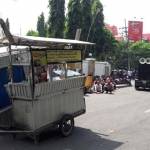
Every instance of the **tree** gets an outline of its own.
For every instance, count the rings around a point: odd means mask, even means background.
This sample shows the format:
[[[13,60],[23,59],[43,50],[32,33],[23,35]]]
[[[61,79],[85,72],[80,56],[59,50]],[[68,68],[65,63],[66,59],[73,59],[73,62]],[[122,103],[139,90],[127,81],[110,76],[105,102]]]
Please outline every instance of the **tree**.
[[[81,40],[86,41],[87,41],[87,39],[89,31],[91,24],[92,20],[91,22],[92,18],[91,9],[92,4],[92,0],[81,0],[81,4],[82,16],[82,26],[81,30],[82,28],[81,35]]]
[[[37,34],[39,33],[33,30],[29,30],[26,35],[29,36],[37,36],[35,37],[40,36]]]
[[[81,28],[81,23],[82,19],[81,14],[81,7],[80,0],[70,0],[68,4],[68,10],[66,28],[66,38],[73,39],[75,38],[76,30],[79,28]]]
[[[149,54],[150,54],[150,43],[144,41],[140,41],[135,43],[130,44],[129,49],[133,51],[131,52],[133,52],[142,56],[143,54],[143,56]]]
[[[49,30],[49,36],[52,37],[59,38],[63,38],[64,33],[64,29],[65,15],[65,0],[49,0],[49,10],[50,8],[48,23],[49,27],[48,32]]]
[[[130,65],[130,69],[136,69],[138,65],[138,62],[141,57],[145,57],[146,58],[150,56],[150,43],[143,41],[141,41],[133,43],[129,42],[128,46],[129,45],[128,49],[126,49],[126,44],[127,44],[126,42],[128,41],[120,41],[122,42],[118,42],[118,46],[112,51],[112,55],[110,55],[114,58],[113,63],[116,65],[114,65],[116,69],[119,68],[129,69],[128,68]]]
[[[116,43],[116,47],[111,51],[111,60],[113,64],[113,67],[116,69],[128,69],[128,52],[126,48],[126,41],[121,41]]]
[[[107,43],[105,43],[105,39],[106,39],[105,35],[106,33],[104,29],[104,20],[103,11],[103,7],[100,1],[98,0],[93,0],[92,3],[91,14],[92,12],[92,21],[90,29],[88,35],[89,38],[87,39],[90,41],[96,43],[95,50],[95,56],[99,56],[101,52],[103,52],[106,48]]]
[[[39,17],[38,16],[37,26],[37,30],[40,37],[46,37],[46,30],[45,19],[43,11]]]
[[[106,54],[107,52],[110,53],[114,53],[114,51],[118,46],[118,42],[114,37],[111,32],[107,29],[103,28],[104,36],[104,43],[105,47],[103,49],[103,53],[105,51]]]
[[[97,59],[105,61],[111,57],[111,61],[113,57],[110,56],[113,55],[114,50],[118,47],[118,43],[115,39],[110,31],[105,28],[104,22],[103,7],[102,3],[98,0],[92,0],[92,16],[91,31],[89,33],[89,38],[88,38],[90,42],[96,43],[96,45],[94,51],[95,55],[97,58]]]
[[[145,41],[139,41],[135,43],[131,43],[129,46],[129,52],[130,60],[130,64],[132,68],[136,68],[139,60],[141,57],[146,57],[144,58],[150,57],[150,43],[149,43]]]

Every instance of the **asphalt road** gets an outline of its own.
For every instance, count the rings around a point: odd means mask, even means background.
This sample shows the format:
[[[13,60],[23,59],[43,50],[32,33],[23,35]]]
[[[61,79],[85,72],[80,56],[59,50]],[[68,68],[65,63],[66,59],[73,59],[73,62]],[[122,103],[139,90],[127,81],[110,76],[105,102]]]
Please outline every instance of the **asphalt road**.
[[[76,126],[73,133],[70,137],[66,138],[62,138],[57,131],[52,131],[45,134],[41,136],[41,140],[39,144],[35,145],[32,140],[29,139],[22,136],[18,136],[15,140],[9,135],[0,135],[0,150],[150,150],[150,92],[144,91],[137,91],[132,87],[126,87],[115,90],[114,94],[92,94],[86,95],[86,103],[87,113],[75,119],[75,124]]]

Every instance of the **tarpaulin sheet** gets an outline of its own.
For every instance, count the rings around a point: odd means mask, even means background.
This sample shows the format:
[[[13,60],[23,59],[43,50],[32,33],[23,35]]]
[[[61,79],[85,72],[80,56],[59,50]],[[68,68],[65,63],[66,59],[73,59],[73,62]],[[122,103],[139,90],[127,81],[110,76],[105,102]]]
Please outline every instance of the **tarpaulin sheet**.
[[[0,109],[5,108],[5,107],[10,105],[10,100],[7,92],[4,86],[4,85],[8,83],[8,72],[6,66],[5,68],[1,68],[0,71]]]
[[[3,68],[1,68],[0,71],[0,109],[4,108],[10,105],[11,104],[10,99],[4,85],[8,83],[9,81],[9,72],[7,67]],[[24,71],[23,66],[13,66],[13,82],[17,83],[22,81],[25,80],[25,75]]]
[[[25,80],[25,75],[24,71],[23,66],[13,66],[13,82],[17,83],[22,81]]]
[[[0,71],[0,82],[2,85],[7,84],[9,80],[8,77],[8,71],[7,67],[3,67],[5,68],[1,68]]]

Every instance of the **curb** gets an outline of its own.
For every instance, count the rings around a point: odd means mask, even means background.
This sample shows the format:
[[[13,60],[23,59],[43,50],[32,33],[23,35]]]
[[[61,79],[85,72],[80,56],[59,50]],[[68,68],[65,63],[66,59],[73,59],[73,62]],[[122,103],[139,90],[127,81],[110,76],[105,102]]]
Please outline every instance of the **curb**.
[[[121,88],[128,87],[132,87],[132,85],[124,84],[119,84],[121,85],[116,85],[116,88]]]

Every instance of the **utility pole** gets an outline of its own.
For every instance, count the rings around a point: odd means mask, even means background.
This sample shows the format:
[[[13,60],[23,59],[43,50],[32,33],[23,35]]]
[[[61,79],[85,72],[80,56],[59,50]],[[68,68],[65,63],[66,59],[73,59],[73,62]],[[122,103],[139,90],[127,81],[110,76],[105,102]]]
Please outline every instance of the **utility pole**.
[[[128,29],[126,21],[126,19],[124,19],[124,27],[118,29],[124,30],[122,32],[122,33],[124,41],[126,42],[125,47],[127,54],[127,67],[129,71],[131,69],[130,64],[130,59],[129,48],[129,44],[128,33]]]
[[[128,70],[132,69],[130,67],[130,60],[129,47],[129,42],[128,33],[127,29],[128,29],[126,22],[126,18],[125,21],[125,29],[126,43],[126,47],[128,58],[127,57],[128,65]]]

